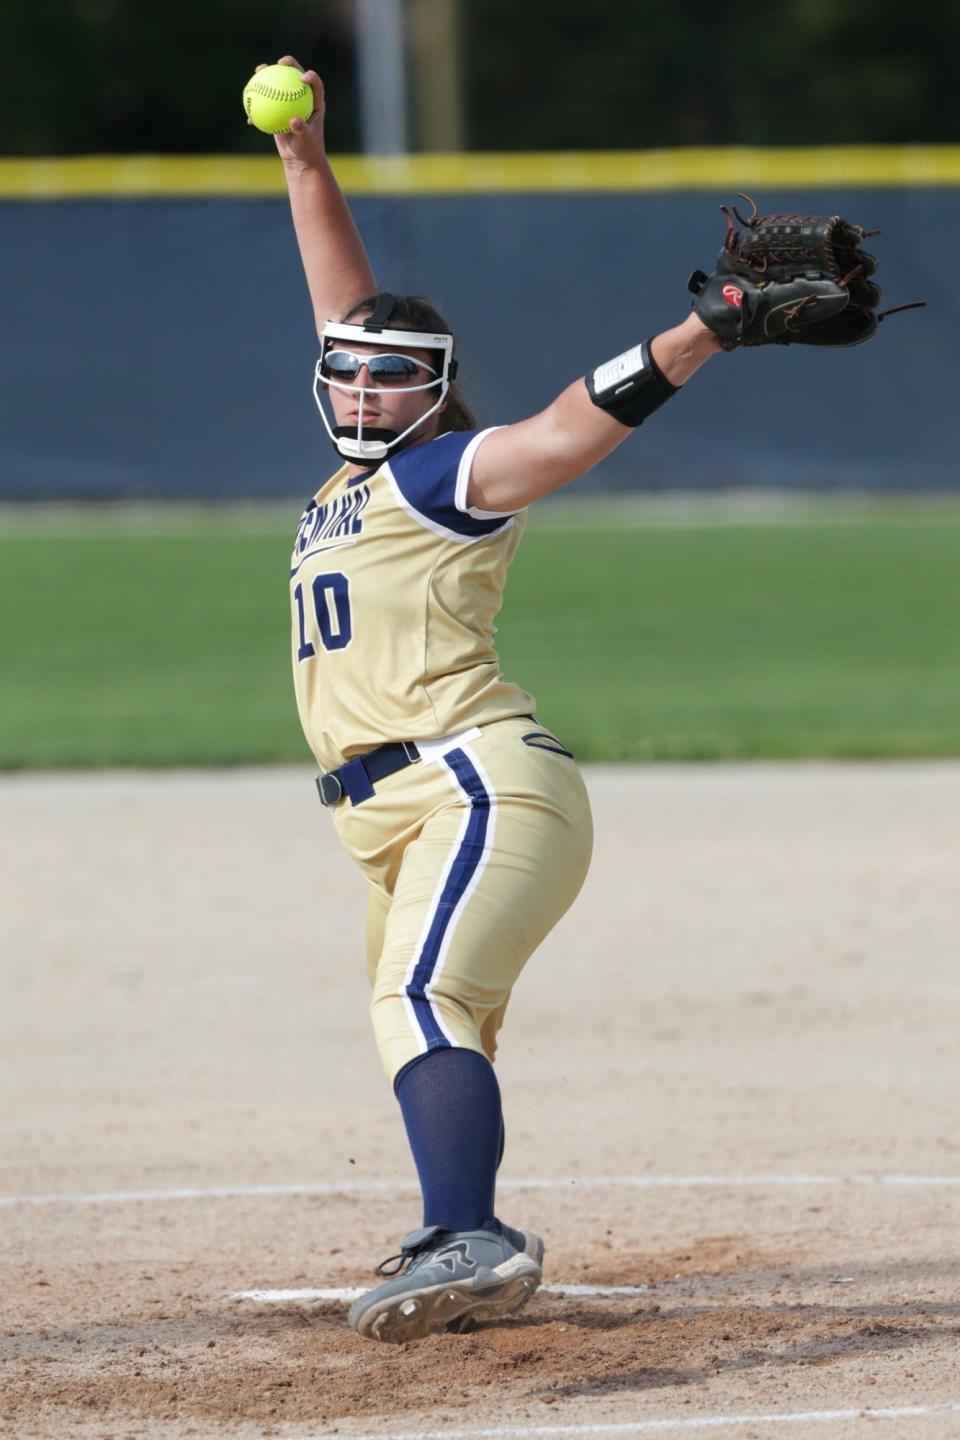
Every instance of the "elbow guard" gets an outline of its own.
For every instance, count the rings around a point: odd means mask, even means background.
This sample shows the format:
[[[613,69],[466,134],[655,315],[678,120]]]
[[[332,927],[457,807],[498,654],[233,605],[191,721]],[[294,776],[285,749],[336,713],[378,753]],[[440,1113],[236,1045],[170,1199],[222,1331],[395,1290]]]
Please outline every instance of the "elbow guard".
[[[651,355],[648,341],[643,343],[599,366],[584,378],[591,401],[625,426],[636,427],[682,388],[673,385],[666,379]]]

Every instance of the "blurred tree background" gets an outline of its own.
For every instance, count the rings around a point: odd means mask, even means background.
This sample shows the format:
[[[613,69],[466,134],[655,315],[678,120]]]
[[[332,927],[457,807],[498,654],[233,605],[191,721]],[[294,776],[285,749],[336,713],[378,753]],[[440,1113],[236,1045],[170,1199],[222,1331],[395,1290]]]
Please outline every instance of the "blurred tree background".
[[[610,149],[692,145],[950,142],[960,140],[960,6],[956,0],[928,0],[922,9],[906,0],[770,0],[753,11],[732,13],[709,0],[588,0],[403,0],[410,145],[416,149]],[[149,5],[133,0],[6,0],[0,10],[0,37],[7,79],[0,100],[0,149],[11,155],[162,152],[260,152],[263,141],[242,124],[239,91],[255,64],[291,52],[323,73],[332,102],[328,125],[330,150],[349,153],[362,147],[362,125],[357,68],[359,0],[234,0],[228,8],[207,0],[173,0]],[[377,0],[367,1],[368,23],[375,23]]]

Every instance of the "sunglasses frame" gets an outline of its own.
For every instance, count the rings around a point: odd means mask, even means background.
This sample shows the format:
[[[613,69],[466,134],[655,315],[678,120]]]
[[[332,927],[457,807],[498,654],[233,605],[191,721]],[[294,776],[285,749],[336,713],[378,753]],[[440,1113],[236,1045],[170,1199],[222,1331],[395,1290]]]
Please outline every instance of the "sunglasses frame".
[[[331,355],[346,355],[356,362],[356,368],[352,374],[324,374],[323,379],[344,381],[348,383],[354,380],[362,368],[366,365],[372,381],[388,385],[392,388],[404,381],[412,380],[412,375],[394,378],[384,375],[377,375],[370,364],[380,359],[397,358],[407,362],[418,370],[424,370],[434,377],[438,377],[438,371],[426,362],[419,360],[400,351],[387,350],[370,355],[362,355],[350,350],[332,347],[322,353],[320,364],[322,372]]]

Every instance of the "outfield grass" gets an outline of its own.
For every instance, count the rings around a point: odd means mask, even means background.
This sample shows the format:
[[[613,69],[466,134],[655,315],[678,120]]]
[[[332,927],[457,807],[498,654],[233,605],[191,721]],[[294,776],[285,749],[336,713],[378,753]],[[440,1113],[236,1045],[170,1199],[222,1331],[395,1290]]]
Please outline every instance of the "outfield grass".
[[[798,519],[718,524],[704,519],[669,525],[626,510],[605,522],[594,508],[532,522],[511,573],[498,639],[504,672],[537,695],[540,714],[584,760],[690,759],[825,756],[930,756],[960,753],[960,505],[902,506],[855,512],[812,511]],[[267,511],[259,521],[237,525],[209,514],[130,526],[7,527],[0,538],[0,764],[4,767],[200,764],[306,759],[290,682],[286,573],[293,526]]]

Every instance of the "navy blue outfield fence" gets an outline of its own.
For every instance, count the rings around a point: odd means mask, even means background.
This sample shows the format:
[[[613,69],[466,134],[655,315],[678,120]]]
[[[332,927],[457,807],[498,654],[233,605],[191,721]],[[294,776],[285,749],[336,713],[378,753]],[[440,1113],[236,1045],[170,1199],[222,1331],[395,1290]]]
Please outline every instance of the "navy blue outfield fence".
[[[329,473],[335,460],[309,392],[317,342],[283,195],[126,196],[108,199],[60,194],[38,201],[0,192],[5,274],[0,386],[0,500],[303,497]],[[927,309],[890,318],[873,343],[829,354],[799,347],[722,356],[593,474],[579,483],[581,489],[660,491],[749,487],[859,491],[943,491],[959,487],[957,386],[960,295],[942,280],[953,271],[960,228],[960,186],[941,183],[860,187],[756,187],[762,208],[844,213],[883,233],[875,240],[885,304],[927,299]],[[583,370],[684,317],[690,302],[684,285],[690,269],[710,266],[724,232],[719,206],[731,189],[610,190],[541,191],[353,196],[354,211],[381,283],[393,290],[425,292],[436,300],[459,336],[463,386],[483,424],[509,423],[539,409]]]

